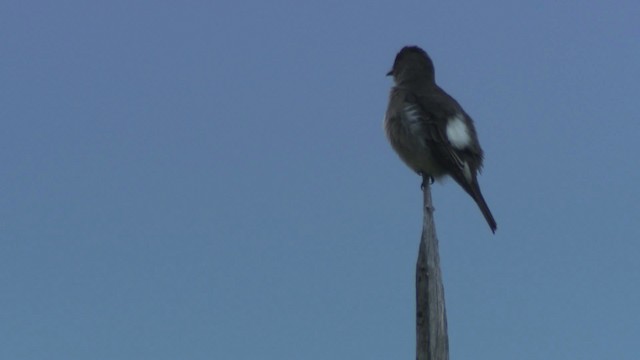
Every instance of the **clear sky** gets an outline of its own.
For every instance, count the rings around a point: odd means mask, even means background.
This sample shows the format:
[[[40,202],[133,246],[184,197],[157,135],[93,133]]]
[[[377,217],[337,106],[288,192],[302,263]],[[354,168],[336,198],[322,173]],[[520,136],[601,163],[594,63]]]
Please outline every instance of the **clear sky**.
[[[474,120],[487,157],[480,184],[499,225],[494,237],[472,200],[451,180],[433,187],[444,280],[452,359],[638,359],[640,332],[640,172],[638,159],[640,68],[640,4],[636,1],[244,1],[8,1],[0,3],[0,359],[410,359],[414,357],[414,268],[422,222],[420,180],[394,155],[381,128],[391,79],[384,76],[402,45],[421,45],[435,61],[437,82],[458,100]]]

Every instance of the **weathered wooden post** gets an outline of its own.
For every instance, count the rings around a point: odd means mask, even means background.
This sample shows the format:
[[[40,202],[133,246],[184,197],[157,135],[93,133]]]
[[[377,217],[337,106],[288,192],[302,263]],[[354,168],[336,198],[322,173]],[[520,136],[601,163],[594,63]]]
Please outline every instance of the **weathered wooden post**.
[[[424,202],[424,208],[423,229],[419,249],[416,271],[416,329],[417,333],[416,360],[448,360],[449,356],[447,326],[444,290],[441,273],[438,243],[433,216],[434,209],[432,203],[429,180],[425,178],[423,182]]]

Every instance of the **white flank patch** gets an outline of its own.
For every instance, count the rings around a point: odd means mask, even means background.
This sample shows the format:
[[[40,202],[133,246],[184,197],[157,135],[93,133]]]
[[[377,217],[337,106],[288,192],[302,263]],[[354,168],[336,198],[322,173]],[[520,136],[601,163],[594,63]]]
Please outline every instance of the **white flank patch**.
[[[449,119],[446,128],[446,134],[448,139],[452,146],[458,149],[463,149],[467,147],[470,143],[471,139],[468,128],[463,119],[463,115],[459,113]]]

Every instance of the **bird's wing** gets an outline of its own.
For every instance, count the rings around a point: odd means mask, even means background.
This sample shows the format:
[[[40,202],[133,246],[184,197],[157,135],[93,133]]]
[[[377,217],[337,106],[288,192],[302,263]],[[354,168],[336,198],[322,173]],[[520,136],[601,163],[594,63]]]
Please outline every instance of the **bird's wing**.
[[[464,180],[468,183],[472,183],[482,163],[482,152],[480,148],[476,146],[475,133],[473,134],[474,140],[470,146],[462,149],[454,147],[447,136],[447,125],[450,118],[454,116],[467,116],[458,104],[451,98],[448,99],[443,96],[431,95],[426,95],[418,96],[414,94],[408,94],[406,102],[413,105],[419,111],[422,122],[425,139],[434,155],[435,159],[440,162],[440,165],[447,170],[456,181],[460,182]]]

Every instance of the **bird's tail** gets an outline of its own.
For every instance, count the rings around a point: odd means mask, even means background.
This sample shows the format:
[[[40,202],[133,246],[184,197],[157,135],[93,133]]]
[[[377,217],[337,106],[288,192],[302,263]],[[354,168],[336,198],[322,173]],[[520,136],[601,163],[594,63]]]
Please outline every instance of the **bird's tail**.
[[[480,209],[482,213],[493,233],[497,230],[497,224],[483,196],[480,190],[479,184],[475,178],[474,178],[471,184],[465,184],[468,186],[462,186],[466,191],[474,200]]]

